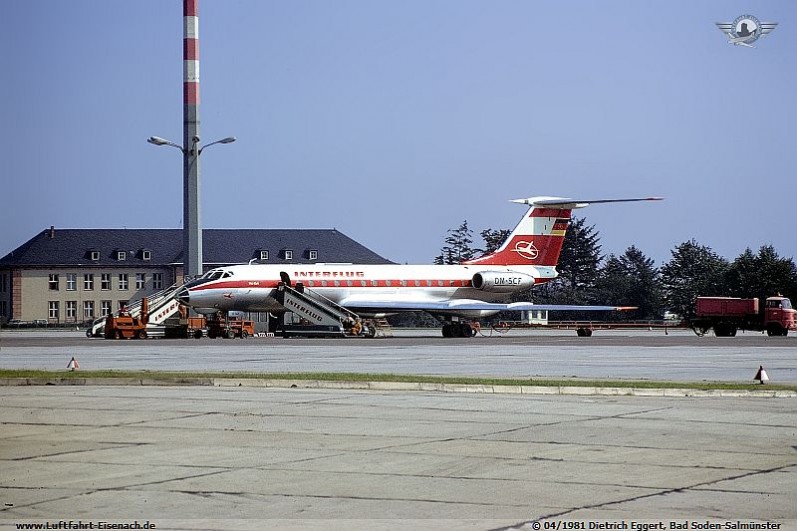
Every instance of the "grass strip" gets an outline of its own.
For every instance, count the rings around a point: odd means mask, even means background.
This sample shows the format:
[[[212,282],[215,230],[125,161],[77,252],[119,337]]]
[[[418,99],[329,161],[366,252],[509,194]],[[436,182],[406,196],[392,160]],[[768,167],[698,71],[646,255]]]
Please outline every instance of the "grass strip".
[[[646,380],[619,380],[585,379],[510,378],[418,375],[381,373],[344,373],[322,372],[290,373],[224,372],[139,371],[96,370],[88,371],[54,371],[19,369],[0,369],[0,378],[59,379],[89,379],[96,378],[143,379],[169,381],[192,379],[220,379],[224,378],[280,380],[301,380],[343,382],[397,382],[510,386],[581,387],[660,389],[731,390],[776,390],[797,391],[797,385],[768,384],[764,386],[756,383],[708,381],[694,382],[681,382]]]

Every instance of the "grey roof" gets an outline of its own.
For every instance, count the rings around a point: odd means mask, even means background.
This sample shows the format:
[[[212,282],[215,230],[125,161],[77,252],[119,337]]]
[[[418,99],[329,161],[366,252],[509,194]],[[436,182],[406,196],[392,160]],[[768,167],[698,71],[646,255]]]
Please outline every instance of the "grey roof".
[[[182,229],[59,229],[46,229],[1,259],[0,267],[17,266],[160,266],[182,262]],[[269,252],[268,263],[304,263],[327,262],[377,264],[392,263],[335,229],[203,229],[203,262],[208,265],[247,263],[254,258],[259,258],[261,249]],[[284,250],[293,250],[293,260],[285,260]],[[117,251],[126,251],[125,261],[117,260]],[[309,260],[309,250],[317,250],[317,260]],[[91,251],[99,251],[99,260],[91,260]],[[144,260],[142,251],[150,251],[150,260]]]

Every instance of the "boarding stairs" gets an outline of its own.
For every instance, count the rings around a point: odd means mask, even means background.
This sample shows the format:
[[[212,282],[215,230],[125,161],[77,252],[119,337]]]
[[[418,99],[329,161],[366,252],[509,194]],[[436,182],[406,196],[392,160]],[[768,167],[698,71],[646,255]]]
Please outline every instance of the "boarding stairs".
[[[176,283],[163,290],[147,296],[149,304],[149,319],[147,323],[147,332],[149,337],[156,337],[164,335],[167,320],[175,316],[179,311],[180,305],[175,296],[184,283]],[[86,332],[87,337],[103,337],[106,317],[104,316],[94,320]],[[132,317],[137,317],[141,315],[142,299],[125,306],[127,313]],[[118,317],[121,309],[112,313]]]
[[[359,316],[320,294],[304,287],[300,282],[293,287],[282,281],[278,286],[276,296],[278,302],[289,311],[297,315],[309,324],[296,327],[285,327],[285,333],[293,332],[297,335],[344,335],[350,331],[355,322],[359,320]]]

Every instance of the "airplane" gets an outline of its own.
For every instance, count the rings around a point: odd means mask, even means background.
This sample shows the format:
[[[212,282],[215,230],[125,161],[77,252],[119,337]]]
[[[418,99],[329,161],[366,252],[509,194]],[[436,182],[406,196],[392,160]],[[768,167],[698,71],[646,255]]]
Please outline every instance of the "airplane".
[[[537,304],[530,302],[508,302],[512,294],[555,279],[558,275],[556,267],[572,211],[592,204],[662,200],[658,197],[621,199],[579,200],[561,197],[537,196],[511,202],[528,205],[526,213],[500,248],[484,256],[455,265],[410,265],[390,264],[368,265],[329,263],[305,264],[255,264],[218,267],[185,284],[176,296],[179,301],[201,313],[230,311],[282,313],[287,310],[278,300],[277,290],[283,285],[299,284],[362,317],[374,318],[406,311],[425,311],[441,321],[443,337],[467,337],[475,333],[466,320],[492,316],[503,311],[539,310],[596,311],[625,310],[629,307]]]

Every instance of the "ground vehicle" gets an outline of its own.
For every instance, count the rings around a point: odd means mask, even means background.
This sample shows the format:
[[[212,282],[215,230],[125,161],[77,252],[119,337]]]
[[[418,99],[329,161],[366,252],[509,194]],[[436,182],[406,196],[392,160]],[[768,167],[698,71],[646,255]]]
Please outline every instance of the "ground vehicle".
[[[228,338],[232,339],[236,337],[245,338],[254,335],[254,322],[250,320],[246,320],[239,318],[224,317],[223,315],[217,314],[208,318],[206,323],[207,331],[207,336],[212,339],[219,337]]]
[[[140,315],[135,317],[131,316],[129,312],[124,309],[120,311],[118,317],[111,314],[106,317],[104,333],[106,339],[125,339],[134,338],[143,339],[147,338],[147,323],[149,319],[148,302],[148,298],[143,298]]]
[[[788,298],[780,296],[774,296],[766,299],[762,309],[757,298],[705,297],[698,297],[696,301],[695,316],[689,320],[689,324],[698,336],[704,335],[712,327],[716,336],[721,337],[735,336],[738,330],[766,331],[769,336],[786,336],[789,330],[797,331],[797,310],[793,309]]]

